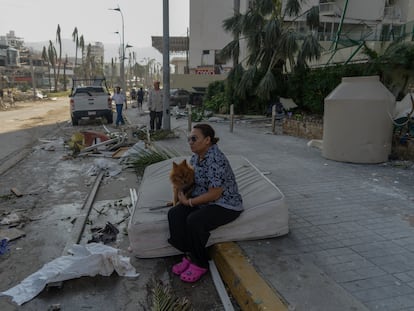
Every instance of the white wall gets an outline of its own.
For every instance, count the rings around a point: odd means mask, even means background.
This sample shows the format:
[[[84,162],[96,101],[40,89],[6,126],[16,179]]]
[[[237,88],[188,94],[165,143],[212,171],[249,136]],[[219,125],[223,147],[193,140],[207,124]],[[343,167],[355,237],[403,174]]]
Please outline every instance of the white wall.
[[[233,15],[233,0],[190,0],[190,42],[189,46],[190,50],[189,55],[189,65],[191,69],[202,65],[214,65],[214,60],[215,50],[220,50],[233,39],[230,34],[225,32],[222,27],[223,20]],[[203,50],[210,50],[209,55],[203,55]]]
[[[385,0],[366,0],[362,1],[358,0],[348,0],[348,4],[346,14],[346,18],[351,19],[357,19],[369,21],[380,20],[382,19],[385,5]],[[340,0],[336,2],[338,2],[338,6],[343,9],[345,5],[346,0]]]

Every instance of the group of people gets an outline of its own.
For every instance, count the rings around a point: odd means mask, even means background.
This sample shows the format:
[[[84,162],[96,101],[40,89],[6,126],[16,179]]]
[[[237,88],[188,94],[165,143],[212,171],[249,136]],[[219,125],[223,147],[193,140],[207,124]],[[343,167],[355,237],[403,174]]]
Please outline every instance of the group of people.
[[[148,99],[148,108],[150,112],[150,127],[151,131],[160,130],[162,125],[163,111],[163,92],[160,88],[160,82],[155,80],[154,84],[154,88],[149,92]],[[117,116],[115,124],[117,126],[125,124],[122,114],[123,108],[127,109],[127,99],[125,93],[121,91],[121,87],[117,86],[115,89],[115,92],[111,99],[115,102]],[[144,98],[144,91],[142,87],[138,90],[136,98],[137,98],[138,109],[142,109],[142,106]]]

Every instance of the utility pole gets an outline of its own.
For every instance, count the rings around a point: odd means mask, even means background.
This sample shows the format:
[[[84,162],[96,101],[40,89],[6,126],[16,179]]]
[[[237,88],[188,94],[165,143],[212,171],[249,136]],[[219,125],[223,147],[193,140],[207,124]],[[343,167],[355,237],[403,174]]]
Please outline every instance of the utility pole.
[[[163,90],[164,94],[163,99],[163,130],[171,130],[169,99],[170,101],[170,74],[169,51],[169,0],[163,0]]]
[[[36,100],[36,91],[35,76],[33,64],[33,56],[30,52],[29,57],[31,73],[31,76],[33,92],[33,100]]]

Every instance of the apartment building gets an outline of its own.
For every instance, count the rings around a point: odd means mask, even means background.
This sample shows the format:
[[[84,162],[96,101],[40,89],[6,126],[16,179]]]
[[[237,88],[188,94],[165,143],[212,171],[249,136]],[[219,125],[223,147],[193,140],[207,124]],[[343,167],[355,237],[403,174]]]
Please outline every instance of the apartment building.
[[[91,44],[90,52],[90,56],[95,58],[98,61],[104,60],[104,46],[102,42],[93,42],[95,43]],[[86,57],[86,53],[87,53],[86,49],[85,49],[83,57]]]
[[[299,31],[307,31],[306,18],[306,12],[313,7],[318,7],[319,11],[320,26],[317,30],[320,42],[325,50],[320,60],[311,65],[323,65],[329,63],[341,63],[362,61],[365,57],[359,52],[364,41],[370,48],[381,49],[381,42],[393,40],[404,36],[408,40],[413,40],[414,18],[414,1],[410,0],[338,0],[334,1],[320,0],[307,0],[302,3],[302,11],[298,17],[285,17],[285,22]],[[218,52],[228,43],[232,40],[231,34],[224,32],[222,25],[223,21],[234,13],[234,0],[213,0],[209,1],[193,0],[190,3],[190,30],[189,61],[190,71],[197,71],[197,68],[230,68],[231,62],[224,63],[218,56]],[[246,13],[250,0],[240,0],[240,11]],[[287,0],[282,0],[282,8],[286,5]],[[241,58],[245,54],[245,50],[241,49]]]

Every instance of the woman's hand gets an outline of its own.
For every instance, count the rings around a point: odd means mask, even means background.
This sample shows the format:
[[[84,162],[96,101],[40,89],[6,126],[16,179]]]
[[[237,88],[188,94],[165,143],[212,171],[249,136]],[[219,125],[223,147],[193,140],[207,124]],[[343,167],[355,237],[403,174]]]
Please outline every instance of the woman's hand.
[[[178,200],[179,200],[181,204],[194,207],[195,206],[209,203],[218,200],[221,196],[223,192],[223,188],[209,188],[208,192],[205,193],[199,196],[189,199],[186,197],[182,191],[178,193]]]
[[[190,205],[189,203],[189,199],[186,197],[182,191],[181,190],[178,194],[178,199],[181,204],[189,206]]]

